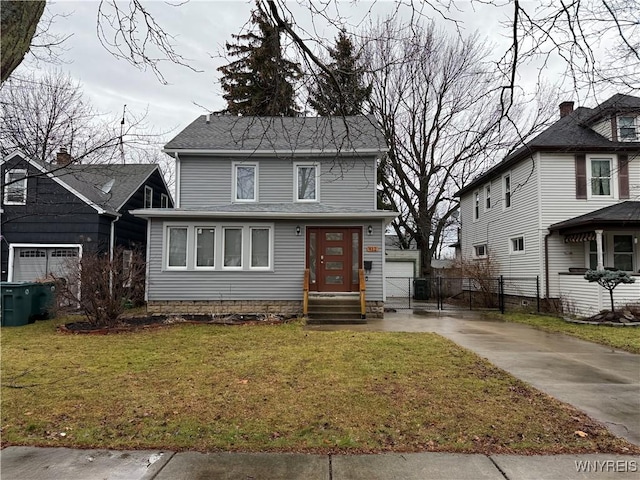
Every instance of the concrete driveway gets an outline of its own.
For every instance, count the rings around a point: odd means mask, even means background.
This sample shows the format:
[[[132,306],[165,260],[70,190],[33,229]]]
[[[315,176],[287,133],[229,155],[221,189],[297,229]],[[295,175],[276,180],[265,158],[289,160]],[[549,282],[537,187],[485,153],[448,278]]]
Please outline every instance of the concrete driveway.
[[[346,329],[360,331],[386,331],[433,332],[443,336],[487,359],[492,363],[542,391],[581,410],[602,423],[613,433],[635,444],[640,445],[640,356],[584,341],[564,335],[545,332],[520,324],[482,319],[474,312],[457,312],[445,311],[444,314],[418,315],[411,313],[387,313],[384,320],[372,319],[365,325],[335,326],[311,326],[306,328],[317,330]]]

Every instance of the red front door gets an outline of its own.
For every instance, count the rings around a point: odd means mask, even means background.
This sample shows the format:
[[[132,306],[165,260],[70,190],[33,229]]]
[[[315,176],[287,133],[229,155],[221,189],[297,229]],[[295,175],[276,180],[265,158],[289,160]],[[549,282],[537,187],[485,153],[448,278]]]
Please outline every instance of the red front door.
[[[343,292],[358,291],[358,270],[361,266],[361,228],[322,228],[308,227],[307,232],[307,266],[310,270],[310,290],[324,292]]]

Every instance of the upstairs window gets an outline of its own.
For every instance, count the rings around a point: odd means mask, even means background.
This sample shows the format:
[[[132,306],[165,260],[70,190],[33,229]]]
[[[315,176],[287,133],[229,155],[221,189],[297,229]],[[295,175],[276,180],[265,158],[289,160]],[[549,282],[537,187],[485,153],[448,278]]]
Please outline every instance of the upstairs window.
[[[161,195],[161,208],[168,208],[169,206],[169,200],[168,195],[167,195],[163,193]]]
[[[234,200],[240,202],[252,202],[257,200],[257,165],[237,164],[234,167]]]
[[[150,186],[145,186],[144,191],[144,208],[152,208],[153,204],[153,190]]]
[[[479,219],[480,207],[480,200],[479,191],[475,191],[474,194],[474,221],[478,220]]]
[[[612,176],[611,159],[607,158],[590,158],[590,167],[589,172],[590,176],[591,194],[593,196],[612,196]]]
[[[618,118],[618,137],[619,141],[626,142],[635,142],[639,140],[638,131],[638,118],[631,116],[623,116]]]
[[[317,177],[318,169],[317,165],[296,165],[296,175],[295,179],[296,197],[296,201],[309,202],[318,201],[318,181]]]
[[[504,200],[504,209],[507,209],[511,207],[512,192],[511,185],[511,178],[510,174],[506,174],[503,178]]]
[[[486,185],[484,190],[485,198],[485,210],[487,211],[491,209],[491,184],[487,184],[489,185]]]
[[[27,191],[27,174],[26,170],[10,170],[5,173],[4,196],[4,204],[9,205],[26,205]]]

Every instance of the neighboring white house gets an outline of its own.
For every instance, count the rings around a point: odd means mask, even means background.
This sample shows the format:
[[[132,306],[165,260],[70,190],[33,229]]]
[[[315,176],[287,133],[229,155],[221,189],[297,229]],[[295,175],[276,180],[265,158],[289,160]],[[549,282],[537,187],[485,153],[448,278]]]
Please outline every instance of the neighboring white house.
[[[512,277],[540,277],[541,296],[550,299],[559,299],[565,308],[579,314],[591,314],[608,306],[608,292],[596,284],[590,284],[582,277],[587,268],[614,268],[630,272],[638,278],[635,284],[621,285],[615,290],[615,300],[620,304],[640,302],[640,162],[640,97],[617,94],[594,108],[573,108],[573,101],[560,104],[560,119],[542,133],[458,192],[461,203],[461,255],[467,260],[482,259],[490,255],[499,266],[500,274]],[[524,296],[534,296],[535,292],[518,292]]]

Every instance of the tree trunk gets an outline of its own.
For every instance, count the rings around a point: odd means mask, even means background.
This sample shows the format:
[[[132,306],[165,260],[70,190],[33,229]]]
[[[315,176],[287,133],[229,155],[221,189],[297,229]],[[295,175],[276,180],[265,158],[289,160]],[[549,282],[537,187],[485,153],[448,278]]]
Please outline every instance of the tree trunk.
[[[1,66],[1,82],[5,81],[15,69],[20,65],[29,49],[38,24],[45,7],[46,1],[2,1],[2,7],[0,11],[1,25],[0,49],[2,53]]]

